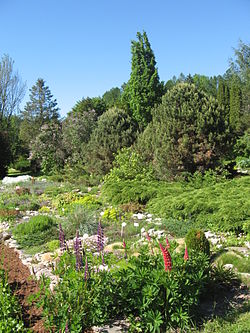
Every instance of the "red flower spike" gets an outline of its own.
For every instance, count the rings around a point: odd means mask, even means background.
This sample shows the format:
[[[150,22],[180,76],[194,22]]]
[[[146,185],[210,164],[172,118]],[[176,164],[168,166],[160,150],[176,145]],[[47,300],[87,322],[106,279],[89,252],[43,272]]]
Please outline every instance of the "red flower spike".
[[[126,249],[126,244],[124,238],[123,241],[123,248]]]
[[[185,261],[189,260],[189,257],[187,247],[185,247],[185,251],[184,258]]]
[[[159,243],[160,248],[163,255],[165,270],[166,271],[171,271],[172,269],[172,261],[171,256],[169,252],[166,248],[163,247],[161,243]]]
[[[170,244],[168,240],[168,238],[166,238],[166,249],[169,249],[170,248]]]
[[[149,235],[147,231],[146,233],[146,237],[149,242],[151,241],[151,237]]]

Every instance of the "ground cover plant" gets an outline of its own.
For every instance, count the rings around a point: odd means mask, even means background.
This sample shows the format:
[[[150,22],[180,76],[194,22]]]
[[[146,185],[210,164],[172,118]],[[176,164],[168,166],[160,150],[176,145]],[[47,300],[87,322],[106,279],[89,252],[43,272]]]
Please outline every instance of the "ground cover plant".
[[[8,286],[7,278],[6,274],[4,270],[0,269],[0,333],[10,333],[14,332],[19,333],[28,333],[28,330],[25,329],[24,324],[22,320],[22,316],[21,309],[17,301],[13,295],[9,285]]]
[[[57,238],[58,233],[58,229],[55,220],[48,216],[44,215],[32,216],[29,221],[18,224],[13,230],[13,233],[17,240],[19,244],[23,247],[27,247],[44,244],[44,243]]]
[[[249,221],[250,201],[250,176],[225,181],[214,184],[204,184],[199,188],[191,183],[174,182],[170,183],[163,182],[127,180],[128,181],[111,182],[107,181],[104,185],[103,192],[105,199],[114,204],[121,204],[133,202],[141,203],[145,205],[147,210],[161,217],[187,222],[191,220],[194,226],[201,227],[206,229],[211,228],[215,230],[227,231],[231,230],[236,231],[247,230]]]

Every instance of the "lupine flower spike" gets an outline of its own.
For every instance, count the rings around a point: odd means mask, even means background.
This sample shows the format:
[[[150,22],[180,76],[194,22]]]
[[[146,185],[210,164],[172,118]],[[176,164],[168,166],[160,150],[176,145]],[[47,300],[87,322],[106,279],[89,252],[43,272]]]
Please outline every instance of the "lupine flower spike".
[[[123,238],[123,242],[124,254],[124,258],[127,259],[127,252],[125,240]]]
[[[97,247],[99,252],[100,252],[102,259],[102,264],[105,265],[104,258],[103,249],[104,251],[104,236],[100,220],[98,225],[97,240]]]
[[[185,261],[189,260],[188,249],[187,251],[187,246],[185,246],[185,250],[184,259]]]
[[[85,259],[85,267],[84,280],[87,281],[89,274],[88,261],[86,256]]]
[[[65,235],[63,230],[61,224],[59,224],[59,235],[60,249],[64,252],[66,250],[66,246]]]
[[[83,264],[81,250],[81,241],[79,237],[79,233],[77,230],[76,235],[75,241],[74,243],[74,247],[76,259],[76,268],[78,271],[82,268]]]
[[[146,237],[149,242],[151,241],[151,237],[149,235],[147,231],[146,233]]]
[[[170,248],[170,244],[168,240],[168,238],[166,238],[166,249],[169,249]]]
[[[148,233],[147,231],[146,233],[146,237],[149,243],[149,244],[152,254],[154,254],[153,248],[151,242],[151,238]]]
[[[65,331],[65,333],[70,333],[68,326],[68,322],[66,322]]]
[[[172,261],[171,256],[169,252],[166,248],[163,247],[161,243],[159,243],[160,248],[163,255],[165,270],[166,271],[171,271],[172,269]]]

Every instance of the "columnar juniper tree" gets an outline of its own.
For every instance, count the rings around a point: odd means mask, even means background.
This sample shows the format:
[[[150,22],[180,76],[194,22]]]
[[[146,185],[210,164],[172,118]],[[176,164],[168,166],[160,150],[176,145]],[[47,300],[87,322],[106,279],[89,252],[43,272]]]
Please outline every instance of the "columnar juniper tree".
[[[158,71],[156,65],[155,57],[148,39],[145,30],[142,34],[138,31],[137,36],[138,41],[133,40],[131,44],[132,62],[131,75],[129,80],[125,87],[122,99],[128,106],[139,126],[142,130],[151,120],[151,110],[154,105],[159,102],[163,93],[163,86],[159,79]]]

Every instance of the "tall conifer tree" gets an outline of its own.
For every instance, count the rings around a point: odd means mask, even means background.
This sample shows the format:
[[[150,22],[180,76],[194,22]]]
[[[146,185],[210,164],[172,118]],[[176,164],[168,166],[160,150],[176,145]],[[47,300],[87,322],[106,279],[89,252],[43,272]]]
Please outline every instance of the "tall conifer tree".
[[[152,120],[151,110],[156,103],[159,103],[163,92],[163,86],[160,82],[154,54],[151,48],[146,32],[141,33],[137,32],[137,41],[132,41],[131,49],[132,55],[132,62],[131,75],[127,85],[126,85],[123,96],[123,100],[128,106],[134,118],[137,122],[140,128],[142,129]]]

